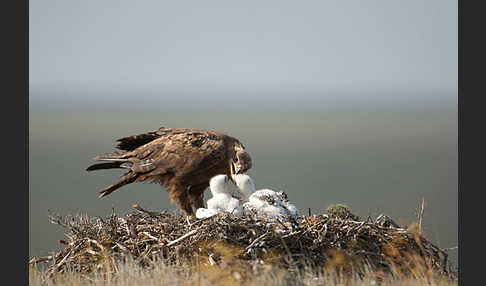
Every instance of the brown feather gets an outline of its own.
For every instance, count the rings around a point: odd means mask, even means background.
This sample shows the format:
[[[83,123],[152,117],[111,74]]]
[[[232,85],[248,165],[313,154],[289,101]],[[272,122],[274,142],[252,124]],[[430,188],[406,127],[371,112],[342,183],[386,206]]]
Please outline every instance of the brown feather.
[[[86,171],[90,171],[102,169],[123,168],[121,166],[121,162],[109,162],[107,163],[100,163],[94,164],[90,166],[86,169]]]
[[[136,175],[133,173],[127,173],[126,175],[122,176],[122,178],[117,182],[104,188],[104,189],[99,192],[100,194],[99,196],[100,198],[108,195],[112,193],[112,192],[125,185],[131,183],[136,179]]]
[[[118,149],[126,151],[131,151],[147,143],[148,143],[161,136],[155,131],[151,132],[150,132],[142,134],[121,138],[116,141],[120,143],[115,147]]]

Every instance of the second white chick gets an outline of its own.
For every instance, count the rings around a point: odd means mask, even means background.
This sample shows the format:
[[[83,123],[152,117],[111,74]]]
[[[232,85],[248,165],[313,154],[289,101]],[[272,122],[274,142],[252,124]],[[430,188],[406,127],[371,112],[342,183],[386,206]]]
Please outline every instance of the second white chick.
[[[240,174],[232,176],[240,192],[243,196],[242,200],[244,201],[243,208],[245,214],[249,215],[253,214],[257,216],[273,218],[279,217],[298,216],[298,210],[295,205],[289,202],[286,194],[282,191],[278,192],[268,189],[264,189],[256,190],[253,180],[247,174]]]

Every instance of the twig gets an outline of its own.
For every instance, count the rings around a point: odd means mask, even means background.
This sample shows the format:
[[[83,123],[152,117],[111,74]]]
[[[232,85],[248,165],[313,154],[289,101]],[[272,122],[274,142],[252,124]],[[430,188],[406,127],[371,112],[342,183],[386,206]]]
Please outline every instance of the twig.
[[[246,250],[247,252],[258,242],[265,237],[268,233],[267,231],[266,233],[265,233],[257,238],[249,245],[245,248],[245,252]]]
[[[39,262],[44,262],[49,261],[53,259],[53,256],[46,256],[44,257],[33,257],[33,258],[29,260],[29,264],[35,264]]]
[[[147,214],[151,216],[156,216],[160,215],[160,212],[154,212],[143,209],[142,207],[137,204],[133,204],[135,205],[132,205],[132,208],[142,213]]]
[[[192,227],[192,224],[191,224],[188,216],[186,216],[186,221],[189,227]]]
[[[199,230],[195,229],[191,231],[182,236],[177,239],[172,241],[167,244],[168,247],[173,245],[193,235],[197,233],[197,231]]]
[[[443,251],[449,251],[458,249],[458,246],[453,247],[440,249]]]
[[[418,223],[419,233],[422,234],[422,224],[424,212],[424,197],[422,200],[420,212],[418,218]]]
[[[63,263],[64,264],[68,257],[72,254],[72,249],[58,264],[56,264],[55,268],[56,272],[60,267]]]
[[[290,259],[292,259],[292,255],[287,245],[282,237],[280,239],[281,243],[283,246],[286,252]]]
[[[213,257],[214,255],[215,254],[211,252],[208,254],[208,258],[211,265],[215,265],[216,263]]]
[[[148,232],[141,232],[148,237],[153,240],[158,241],[158,238],[155,237]]]

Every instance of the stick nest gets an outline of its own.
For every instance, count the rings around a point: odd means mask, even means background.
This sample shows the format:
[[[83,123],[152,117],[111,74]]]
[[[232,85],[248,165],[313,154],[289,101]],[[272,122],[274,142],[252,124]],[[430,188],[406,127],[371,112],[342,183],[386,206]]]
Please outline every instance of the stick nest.
[[[446,253],[423,236],[417,230],[401,228],[388,217],[381,214],[374,222],[370,217],[363,221],[357,221],[355,216],[338,216],[334,214],[326,214],[303,216],[285,221],[233,215],[225,213],[203,220],[189,219],[176,213],[164,212],[158,213],[146,211],[139,207],[134,207],[138,211],[119,218],[114,212],[106,218],[90,218],[86,216],[64,217],[51,213],[49,217],[52,222],[65,227],[68,231],[66,235],[67,241],[59,240],[65,247],[53,256],[31,259],[30,263],[34,264],[41,261],[51,261],[46,273],[50,276],[69,271],[77,271],[84,273],[103,271],[118,272],[117,263],[128,259],[149,267],[155,263],[179,264],[192,265],[200,263],[216,266],[229,257],[233,260],[255,265],[276,265],[292,270],[310,266],[328,270],[338,270],[342,273],[359,273],[372,270],[393,274],[413,274],[418,271],[422,273],[429,271],[449,275],[451,272]]]

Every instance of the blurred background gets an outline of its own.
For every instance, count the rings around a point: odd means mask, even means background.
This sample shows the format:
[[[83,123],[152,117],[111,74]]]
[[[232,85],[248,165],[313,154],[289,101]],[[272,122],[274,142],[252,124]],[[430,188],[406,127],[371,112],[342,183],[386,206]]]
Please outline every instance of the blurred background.
[[[121,171],[109,170],[89,173],[85,171],[96,154],[113,151],[116,139],[153,130],[162,126],[220,130],[240,139],[252,155],[254,165],[250,172],[258,188],[267,187],[285,191],[302,213],[322,213],[329,204],[344,203],[356,214],[364,218],[385,213],[400,223],[408,224],[416,219],[421,199],[425,199],[424,231],[427,237],[443,248],[456,246],[458,242],[457,171],[457,82],[458,56],[457,1],[440,0],[420,1],[261,1],[117,1],[30,0],[29,66],[30,88],[29,207],[29,255],[47,255],[62,248],[58,241],[63,238],[64,229],[48,222],[48,209],[62,215],[86,214],[90,216],[108,216],[113,208],[120,216],[132,211],[131,205],[137,203],[150,210],[176,210],[176,206],[170,204],[167,192],[157,185],[139,183],[126,186],[106,198],[98,199],[98,191],[119,178]],[[449,254],[457,262],[456,249]]]

